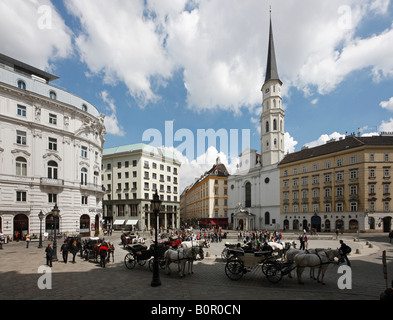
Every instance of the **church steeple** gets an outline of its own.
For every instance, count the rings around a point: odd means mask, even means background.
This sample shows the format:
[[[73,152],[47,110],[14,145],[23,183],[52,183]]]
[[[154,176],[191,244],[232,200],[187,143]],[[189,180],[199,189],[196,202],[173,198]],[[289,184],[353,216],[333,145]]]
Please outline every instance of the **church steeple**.
[[[273,33],[272,23],[271,14],[271,9],[270,12],[270,23],[269,40],[269,44],[268,55],[266,72],[265,83],[271,80],[277,80],[281,81],[279,78],[277,67],[275,51]]]
[[[281,161],[284,157],[284,121],[285,113],[282,107],[281,86],[283,84],[278,75],[276,58],[274,45],[271,14],[270,15],[270,23],[269,40],[268,55],[265,82],[263,85],[261,90],[263,95],[261,122],[261,144],[262,166],[266,167],[267,166],[275,165]]]

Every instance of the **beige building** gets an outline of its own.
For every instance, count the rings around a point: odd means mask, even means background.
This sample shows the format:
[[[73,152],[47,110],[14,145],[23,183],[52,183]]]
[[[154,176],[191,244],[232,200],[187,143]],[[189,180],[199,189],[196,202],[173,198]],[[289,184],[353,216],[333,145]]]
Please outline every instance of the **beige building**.
[[[175,158],[173,154],[165,150],[140,143],[136,144],[104,149],[103,162],[103,174],[102,179],[105,190],[104,201],[104,220],[106,225],[110,225],[116,228],[144,230],[154,227],[154,216],[151,207],[151,201],[157,189],[161,201],[163,201],[159,218],[159,226],[166,228],[178,228],[180,223],[180,211],[179,176],[180,164]]]
[[[331,141],[323,145],[312,148],[303,148],[301,151],[286,155],[279,165],[280,175],[281,219],[284,229],[291,230],[299,230],[315,228],[318,232],[339,230],[362,231],[379,231],[388,232],[392,229],[393,205],[391,199],[392,186],[393,144],[393,134],[381,134],[380,136],[366,137],[358,137],[351,135],[337,141]]]
[[[217,159],[216,164],[207,172],[198,179],[191,185],[185,188],[181,196],[181,216],[182,222],[191,225],[215,225],[228,226],[228,186],[227,181],[229,174],[225,166]]]

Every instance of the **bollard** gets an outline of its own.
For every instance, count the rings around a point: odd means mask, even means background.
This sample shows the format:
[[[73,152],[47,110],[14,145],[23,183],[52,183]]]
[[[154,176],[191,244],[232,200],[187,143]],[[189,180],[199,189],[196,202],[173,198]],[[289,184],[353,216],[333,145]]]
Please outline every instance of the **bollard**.
[[[359,254],[361,253],[359,249],[356,249],[356,252],[354,253]]]
[[[206,254],[206,257],[210,257],[210,253],[208,251]]]
[[[373,246],[370,242],[369,247],[369,248],[373,248]]]

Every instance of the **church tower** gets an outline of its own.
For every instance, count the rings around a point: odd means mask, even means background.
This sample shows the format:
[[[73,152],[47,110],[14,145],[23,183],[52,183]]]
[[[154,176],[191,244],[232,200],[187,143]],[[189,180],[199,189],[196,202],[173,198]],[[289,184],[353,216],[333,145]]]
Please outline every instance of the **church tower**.
[[[284,118],[285,114],[282,105],[281,89],[282,83],[279,77],[277,67],[274,44],[271,15],[270,20],[269,43],[267,65],[265,81],[261,89],[263,98],[262,109],[262,114],[260,119],[261,125],[261,143],[262,165],[264,167],[277,164],[284,158]]]

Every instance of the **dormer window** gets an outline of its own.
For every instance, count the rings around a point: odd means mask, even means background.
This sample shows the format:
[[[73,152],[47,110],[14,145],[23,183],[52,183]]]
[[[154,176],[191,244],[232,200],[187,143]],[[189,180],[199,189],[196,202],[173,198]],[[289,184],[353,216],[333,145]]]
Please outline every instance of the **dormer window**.
[[[49,96],[51,99],[56,100],[57,100],[57,97],[56,92],[52,91],[50,91]]]
[[[88,109],[86,105],[84,103],[82,106],[82,111],[87,112]]]
[[[20,80],[19,80],[17,84],[19,89],[26,90],[26,85],[24,81]]]

